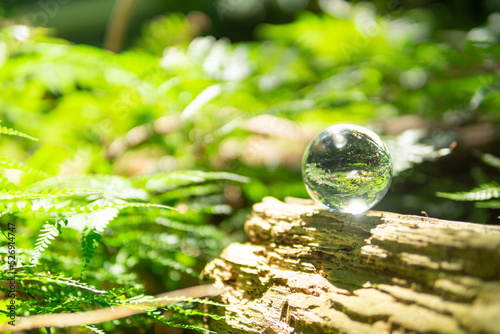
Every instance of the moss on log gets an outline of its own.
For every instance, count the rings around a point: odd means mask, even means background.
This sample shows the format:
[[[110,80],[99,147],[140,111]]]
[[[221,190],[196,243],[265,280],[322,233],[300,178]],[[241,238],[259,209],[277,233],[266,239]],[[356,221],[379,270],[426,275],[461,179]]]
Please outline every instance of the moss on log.
[[[225,321],[212,324],[218,333],[500,333],[500,227],[373,211],[360,215],[328,212],[304,200],[291,200],[285,203],[270,197],[255,205],[245,227],[250,242],[243,244],[232,244],[224,250],[220,257],[209,263],[204,270],[204,279],[215,282],[223,291],[221,298],[227,304]]]

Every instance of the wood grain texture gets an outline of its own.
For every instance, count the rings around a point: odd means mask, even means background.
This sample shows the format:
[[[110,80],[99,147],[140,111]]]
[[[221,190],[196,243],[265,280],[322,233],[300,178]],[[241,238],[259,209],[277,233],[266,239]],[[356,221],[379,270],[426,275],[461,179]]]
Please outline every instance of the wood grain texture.
[[[215,283],[223,292],[220,298],[229,305],[226,309],[226,321],[212,324],[218,333],[500,333],[500,227],[373,211],[360,215],[327,212],[305,200],[290,200],[287,204],[269,197],[254,206],[252,215],[247,220],[245,230],[250,241],[244,244],[232,244],[216,259],[209,263],[204,271],[204,279]]]

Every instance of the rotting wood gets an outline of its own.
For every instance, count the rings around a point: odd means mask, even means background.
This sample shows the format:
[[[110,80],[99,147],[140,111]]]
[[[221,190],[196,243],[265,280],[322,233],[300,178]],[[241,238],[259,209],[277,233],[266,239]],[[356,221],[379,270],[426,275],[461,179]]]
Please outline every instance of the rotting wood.
[[[220,298],[227,304],[225,321],[212,324],[213,330],[222,333],[500,333],[500,227],[373,211],[360,215],[327,212],[307,201],[292,200],[285,203],[269,197],[254,206],[245,228],[250,242],[243,244],[232,244],[224,250],[220,257],[209,263],[204,270],[204,279],[215,283],[223,292]]]

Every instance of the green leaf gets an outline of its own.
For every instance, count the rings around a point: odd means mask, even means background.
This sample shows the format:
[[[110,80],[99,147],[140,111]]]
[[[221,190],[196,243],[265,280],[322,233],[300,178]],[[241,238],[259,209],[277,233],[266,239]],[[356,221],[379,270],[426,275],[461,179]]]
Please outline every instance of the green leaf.
[[[58,176],[47,179],[32,185],[28,188],[32,191],[37,192],[42,192],[45,190],[51,192],[55,188],[65,188],[67,192],[74,192],[76,193],[84,191],[97,193],[127,200],[132,199],[137,199],[147,201],[149,197],[148,193],[143,189],[137,187],[132,184],[132,180],[122,177],[110,175],[72,175],[70,176]]]
[[[439,197],[445,198],[457,201],[481,201],[488,200],[492,198],[500,198],[500,185],[493,183],[484,184],[469,191],[465,192],[448,193],[442,192],[438,192],[435,194]]]
[[[82,326],[84,327],[95,333],[100,334],[105,334],[105,331],[102,330],[93,325],[84,325],[86,326]]]
[[[498,200],[492,200],[490,201],[480,202],[476,203],[476,207],[481,208],[496,209],[500,209],[500,201]]]
[[[70,277],[66,277],[61,274],[54,275],[50,275],[46,273],[38,273],[34,274],[32,273],[23,272],[19,273],[16,273],[16,279],[22,281],[36,281],[45,283],[50,284],[55,284],[73,287],[80,289],[89,291],[96,294],[105,294],[108,292],[105,290],[100,290],[93,286],[86,283],[75,280]]]
[[[491,154],[481,154],[481,160],[485,163],[500,170],[500,158],[495,156]]]
[[[23,164],[10,159],[4,158],[0,158],[0,166],[1,168],[10,169],[14,169],[22,171],[25,173],[34,175],[42,177],[48,177],[48,174],[42,171],[34,169]]]
[[[247,183],[250,179],[246,177],[231,173],[223,172],[214,172],[192,171],[178,171],[180,172],[162,173],[147,177],[138,178],[137,181],[145,181],[145,188],[150,191],[157,192],[161,192],[183,186],[202,183],[209,181],[224,180]]]
[[[3,134],[14,136],[16,136],[26,138],[34,141],[38,141],[38,139],[21,132],[13,129],[2,126],[0,126],[0,133]]]
[[[67,189],[52,191],[45,190],[41,192],[35,192],[20,190],[12,190],[8,191],[4,189],[0,192],[0,200],[8,201],[17,200],[24,200],[45,199],[66,197],[79,196],[86,196],[92,194],[103,194],[104,192],[100,190],[88,189],[77,189],[71,190]]]
[[[91,260],[93,256],[95,251],[99,245],[100,240],[102,236],[97,232],[95,228],[88,229],[86,228],[82,234],[81,240],[82,258],[82,262],[80,275],[83,276],[83,274]]]
[[[36,264],[41,255],[43,251],[45,251],[52,241],[54,239],[59,235],[60,231],[60,226],[59,221],[54,221],[52,222],[48,222],[44,224],[35,244],[35,248],[32,254],[31,263]]]
[[[198,326],[188,324],[184,324],[169,320],[160,312],[154,311],[148,311],[150,312],[146,312],[146,314],[167,325],[173,327],[187,329],[198,331],[199,331],[216,334],[217,333]]]

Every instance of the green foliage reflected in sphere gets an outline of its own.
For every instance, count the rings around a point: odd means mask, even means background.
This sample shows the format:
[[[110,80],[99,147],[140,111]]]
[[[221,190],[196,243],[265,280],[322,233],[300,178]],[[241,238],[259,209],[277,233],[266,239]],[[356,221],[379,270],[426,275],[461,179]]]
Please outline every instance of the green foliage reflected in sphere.
[[[329,210],[338,212],[361,213],[371,208],[383,198],[389,188],[392,178],[393,165],[389,151],[378,135],[371,131],[361,126],[346,124],[339,124],[326,129],[311,142],[305,152],[302,163],[302,172],[304,183],[311,197],[317,202]]]

